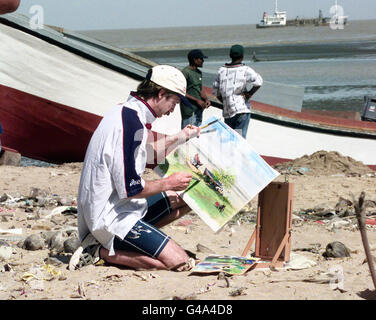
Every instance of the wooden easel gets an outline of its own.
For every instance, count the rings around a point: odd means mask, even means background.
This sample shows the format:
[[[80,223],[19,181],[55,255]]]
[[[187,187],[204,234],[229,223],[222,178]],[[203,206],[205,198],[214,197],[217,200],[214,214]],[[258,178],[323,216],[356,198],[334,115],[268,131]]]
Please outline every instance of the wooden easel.
[[[259,193],[258,201],[257,222],[255,229],[241,255],[245,257],[256,239],[255,248],[255,257],[260,258],[260,260],[265,262],[255,264],[251,269],[257,268],[274,267],[283,267],[284,263],[290,260],[291,238],[292,214],[293,183],[272,182]]]

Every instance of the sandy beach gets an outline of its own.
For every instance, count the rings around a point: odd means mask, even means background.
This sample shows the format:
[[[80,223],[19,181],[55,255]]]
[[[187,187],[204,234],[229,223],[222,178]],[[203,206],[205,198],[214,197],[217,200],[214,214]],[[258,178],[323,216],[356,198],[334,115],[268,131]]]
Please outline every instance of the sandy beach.
[[[71,254],[63,251],[53,256],[47,242],[40,250],[30,250],[20,247],[27,236],[34,234],[51,234],[61,231],[65,236],[72,235],[78,224],[75,212],[51,214],[52,210],[64,206],[75,206],[82,163],[74,163],[51,167],[26,167],[0,166],[0,230],[20,230],[20,234],[0,233],[0,252],[4,253],[0,261],[0,300],[44,299],[155,300],[173,299],[224,300],[294,299],[299,300],[358,300],[375,298],[373,286],[360,235],[354,216],[338,217],[328,214],[318,220],[311,214],[325,211],[335,212],[336,205],[341,197],[352,201],[351,193],[358,197],[363,190],[371,204],[367,211],[370,220],[376,213],[376,207],[371,207],[376,199],[376,175],[361,164],[337,156],[326,157],[326,164],[307,158],[296,163],[296,167],[289,165],[281,166],[277,169],[282,173],[275,181],[288,181],[294,184],[292,241],[291,256],[306,258],[312,265],[304,269],[285,268],[274,271],[267,269],[257,269],[249,271],[245,275],[228,277],[229,283],[215,275],[190,275],[189,271],[179,272],[150,270],[134,270],[106,265],[95,266],[91,265],[75,271],[68,271],[67,264]],[[241,255],[255,227],[257,196],[219,234],[214,234],[193,211],[171,225],[165,227],[163,231],[168,234],[184,248],[194,253],[201,260],[211,253],[231,255]],[[323,258],[327,244],[339,240],[349,249],[350,256],[342,258]],[[376,248],[376,225],[367,225],[367,233],[371,248]],[[329,275],[339,269],[343,275],[340,285],[335,286]],[[35,202],[36,197],[49,199],[43,207]],[[146,180],[155,177],[155,173],[149,170],[145,176]],[[24,197],[18,203],[14,200]]]

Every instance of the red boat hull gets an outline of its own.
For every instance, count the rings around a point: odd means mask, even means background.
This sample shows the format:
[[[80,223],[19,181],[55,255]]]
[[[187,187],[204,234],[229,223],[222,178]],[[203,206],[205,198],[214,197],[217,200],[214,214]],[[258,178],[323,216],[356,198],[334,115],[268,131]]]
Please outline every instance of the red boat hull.
[[[83,161],[88,143],[93,132],[100,122],[101,117],[93,114],[38,97],[0,84],[0,117],[3,128],[3,132],[1,136],[1,140],[4,147],[13,149],[27,157],[54,163],[75,162]]]

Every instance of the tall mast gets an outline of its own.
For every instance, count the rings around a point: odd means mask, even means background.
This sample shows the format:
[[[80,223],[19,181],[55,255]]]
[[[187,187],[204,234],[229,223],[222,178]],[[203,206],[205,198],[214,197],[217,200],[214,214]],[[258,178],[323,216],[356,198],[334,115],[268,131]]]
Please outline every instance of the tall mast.
[[[275,12],[278,12],[277,4],[277,0],[275,0]]]

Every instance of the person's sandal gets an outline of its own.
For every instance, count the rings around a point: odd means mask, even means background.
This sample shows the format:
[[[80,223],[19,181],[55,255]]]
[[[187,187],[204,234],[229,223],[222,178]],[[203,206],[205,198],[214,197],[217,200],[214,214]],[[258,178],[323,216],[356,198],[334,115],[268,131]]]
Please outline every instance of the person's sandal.
[[[89,233],[84,239],[81,244],[76,250],[71,257],[68,268],[70,270],[75,270],[87,265],[92,264],[97,264],[101,260],[99,254],[100,249],[102,245]]]

